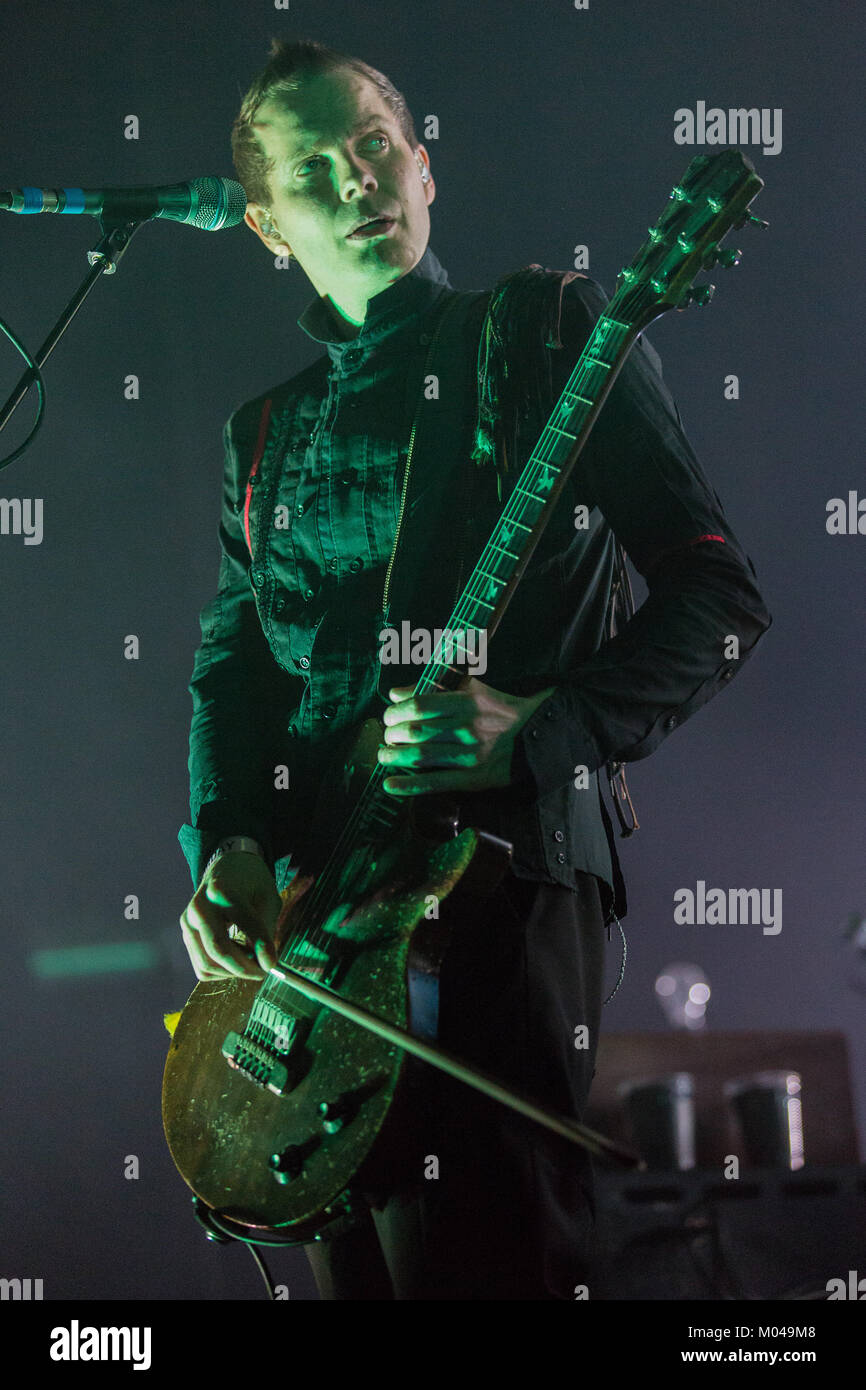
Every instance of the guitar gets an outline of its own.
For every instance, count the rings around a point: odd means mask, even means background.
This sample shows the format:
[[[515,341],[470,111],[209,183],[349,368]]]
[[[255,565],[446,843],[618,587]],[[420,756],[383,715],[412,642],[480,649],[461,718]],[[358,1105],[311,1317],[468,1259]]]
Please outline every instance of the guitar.
[[[392,797],[381,788],[387,771],[375,761],[383,726],[368,719],[343,756],[315,818],[315,841],[328,847],[313,873],[304,864],[285,892],[276,930],[277,968],[262,982],[223,979],[198,983],[174,1026],[163,1083],[163,1127],[176,1168],[207,1211],[230,1222],[279,1232],[285,1243],[306,1243],[351,1210],[357,1191],[369,1190],[383,1170],[406,1088],[407,1050],[396,1039],[328,1005],[326,991],[415,1037],[436,1037],[426,1008],[447,943],[447,918],[431,918],[425,909],[455,893],[481,891],[506,864],[508,847],[472,827],[426,825],[418,803]],[[740,150],[695,157],[638,254],[619,274],[615,294],[601,315],[443,631],[493,636],[625,357],[640,333],[665,311],[709,302],[714,286],[692,284],[701,270],[738,264],[741,252],[719,246],[730,227],[767,224],[747,211],[763,182]],[[467,673],[440,641],[414,690],[456,689]],[[315,998],[293,986],[291,977],[319,986]]]

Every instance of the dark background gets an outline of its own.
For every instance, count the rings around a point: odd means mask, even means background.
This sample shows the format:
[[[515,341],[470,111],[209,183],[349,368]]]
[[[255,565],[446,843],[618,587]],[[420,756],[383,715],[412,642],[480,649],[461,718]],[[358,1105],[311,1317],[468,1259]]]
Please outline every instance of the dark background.
[[[674,110],[697,104],[783,109],[783,150],[773,158],[744,146],[767,185],[752,208],[771,228],[733,233],[745,256],[736,272],[714,271],[717,294],[709,310],[667,315],[649,330],[694,447],[755,567],[775,624],[737,681],[628,776],[642,830],[621,848],[630,896],[627,979],[605,1014],[606,1030],[666,1028],[652,985],[670,961],[697,961],[711,980],[710,1029],[841,1028],[849,1037],[861,1143],[866,1127],[866,1060],[857,959],[841,933],[849,912],[864,912],[863,537],[826,534],[826,501],[864,484],[855,410],[862,304],[859,270],[861,91],[854,74],[860,11],[838,3],[593,3],[582,13],[567,0],[427,5],[294,2],[288,15],[263,0],[179,6],[172,0],[43,3],[4,10],[0,136],[0,186],[107,186],[169,183],[211,173],[233,176],[228,132],[244,91],[265,62],[271,34],[315,37],[383,69],[408,98],[422,141],[425,116],[439,116],[440,139],[426,141],[438,186],[430,244],[460,289],[482,288],[528,261],[567,270],[578,242],[590,246],[589,272],[609,293],[697,149],[674,144]],[[161,1136],[160,1085],[167,1040],[161,1014],[180,1008],[195,982],[176,923],[192,889],[175,835],[187,812],[188,681],[198,636],[197,612],[216,590],[222,423],[238,404],[297,371],[318,353],[294,322],[314,293],[299,268],[281,272],[245,226],[217,235],[157,222],[140,230],[114,276],[102,279],[46,367],[48,410],[33,447],[1,475],[0,496],[44,498],[44,543],[1,535],[3,686],[2,748],[5,1083],[0,1276],[43,1278],[46,1298],[251,1299],[263,1293],[249,1254],[205,1242]],[[34,350],[87,269],[86,251],[100,236],[95,219],[0,216],[0,313]],[[783,889],[783,932],[772,938],[755,926],[677,927],[672,894],[696,883]],[[119,942],[145,942],[143,969],[43,980],[37,951]],[[294,1298],[315,1297],[302,1255],[283,1252],[271,1264]],[[4,456],[24,437],[35,408],[29,398],[1,439]],[[1,338],[2,398],[18,378],[21,360]],[[740,376],[740,401],[723,399],[725,374]],[[141,400],[124,400],[126,374],[139,375]],[[126,634],[139,635],[140,660],[123,659]],[[124,919],[124,898],[140,895],[140,921]],[[124,116],[139,116],[140,139],[124,139]],[[123,1177],[127,1155],[140,1159],[138,1180]],[[613,938],[608,979],[615,981],[620,957]]]

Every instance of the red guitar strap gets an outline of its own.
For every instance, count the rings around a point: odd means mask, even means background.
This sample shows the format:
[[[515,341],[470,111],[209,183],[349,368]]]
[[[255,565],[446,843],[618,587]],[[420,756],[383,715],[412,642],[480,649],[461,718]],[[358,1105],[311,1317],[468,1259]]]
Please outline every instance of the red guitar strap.
[[[252,548],[249,523],[249,517],[252,494],[254,484],[253,480],[257,475],[263,454],[270,420],[272,405],[272,399],[267,397],[261,414],[257,441],[246,489],[244,509],[244,527],[247,544],[252,560]]]

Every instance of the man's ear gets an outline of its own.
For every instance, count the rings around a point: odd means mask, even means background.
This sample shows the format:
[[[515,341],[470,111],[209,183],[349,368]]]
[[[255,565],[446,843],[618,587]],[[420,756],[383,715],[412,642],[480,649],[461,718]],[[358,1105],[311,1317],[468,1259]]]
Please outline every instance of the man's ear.
[[[422,144],[415,149],[415,159],[419,166],[419,173],[421,175],[428,207],[436,197],[436,188],[430,167],[430,161],[426,149]],[[423,171],[426,171],[427,176],[425,180]]]
[[[279,230],[273,223],[266,210],[256,203],[248,203],[244,217],[244,221],[256,234],[272,255],[291,255],[291,251]],[[273,230],[268,235],[262,230],[263,226],[270,226]]]

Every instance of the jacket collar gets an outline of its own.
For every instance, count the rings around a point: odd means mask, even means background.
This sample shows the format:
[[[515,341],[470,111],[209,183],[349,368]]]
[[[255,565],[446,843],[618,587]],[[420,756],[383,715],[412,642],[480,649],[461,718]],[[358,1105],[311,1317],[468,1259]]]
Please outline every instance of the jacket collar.
[[[298,325],[309,337],[325,346],[332,361],[338,365],[347,351],[351,350],[354,358],[366,352],[401,330],[435,303],[445,289],[452,289],[447,273],[429,246],[415,267],[368,301],[366,317],[356,338],[345,340],[339,337],[326,297],[316,297],[297,319]]]

